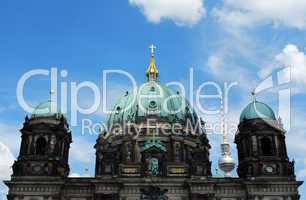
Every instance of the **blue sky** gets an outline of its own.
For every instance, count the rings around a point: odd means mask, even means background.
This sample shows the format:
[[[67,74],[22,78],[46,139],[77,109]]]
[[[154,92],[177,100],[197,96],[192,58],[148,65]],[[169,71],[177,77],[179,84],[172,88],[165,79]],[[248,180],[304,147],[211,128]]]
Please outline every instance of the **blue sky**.
[[[17,82],[24,73],[33,69],[46,69],[55,68],[68,70],[68,77],[58,81],[74,82],[91,81],[99,85],[102,77],[102,69],[122,69],[133,75],[138,83],[142,83],[149,59],[148,46],[152,43],[157,46],[156,59],[162,82],[179,81],[188,86],[190,67],[194,69],[194,88],[206,81],[214,81],[220,84],[225,82],[238,81],[238,86],[234,87],[229,96],[229,109],[226,120],[235,124],[243,107],[251,100],[250,91],[266,77],[288,66],[293,68],[292,76],[293,81],[291,99],[291,128],[287,134],[287,144],[290,158],[296,160],[296,172],[300,181],[306,177],[305,141],[306,99],[305,81],[306,73],[306,41],[305,37],[306,23],[306,3],[298,0],[267,1],[243,0],[222,1],[182,0],[151,0],[93,1],[67,0],[40,1],[36,0],[21,1],[1,0],[0,5],[0,95],[0,148],[4,158],[0,166],[0,180],[8,179],[10,173],[7,163],[18,156],[20,129],[26,113],[19,105],[16,98],[16,90]],[[94,155],[93,146],[97,135],[81,135],[81,127],[72,127],[74,142],[72,146],[70,158],[71,174],[84,176],[84,168],[89,168],[89,175],[94,175]],[[49,98],[50,80],[42,76],[30,80],[25,86],[25,97],[33,106]],[[113,77],[110,81],[110,101],[112,102],[131,86],[121,77]],[[257,98],[269,104],[277,112],[278,103],[276,90],[270,90],[258,94]],[[220,136],[209,135],[212,144],[211,159],[215,169],[219,150]],[[90,91],[80,91],[79,99],[80,105],[87,106],[93,101]],[[97,123],[105,120],[105,113],[98,112],[89,116],[79,116],[90,118],[93,122]],[[199,113],[207,122],[218,122],[218,116],[209,116]],[[205,106],[215,106],[216,102],[205,102]],[[301,186],[301,194],[305,197],[306,187]],[[6,190],[2,184],[0,191],[3,197]],[[233,144],[233,155],[237,153]],[[84,147],[81,151],[80,146]]]

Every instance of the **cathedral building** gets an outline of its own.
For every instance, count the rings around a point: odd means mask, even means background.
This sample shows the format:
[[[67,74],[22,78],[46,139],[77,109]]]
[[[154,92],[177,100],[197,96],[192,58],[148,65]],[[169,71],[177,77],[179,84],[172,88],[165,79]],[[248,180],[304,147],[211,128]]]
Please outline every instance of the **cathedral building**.
[[[21,132],[21,142],[19,155],[13,166],[13,173],[10,180],[5,182],[9,189],[7,200],[299,200],[298,187],[303,183],[296,180],[293,161],[288,158],[285,139],[285,131],[271,108],[267,105],[255,99],[247,105],[241,114],[235,139],[238,155],[237,171],[238,177],[230,177],[230,171],[235,167],[230,152],[230,148],[225,136],[222,146],[222,156],[219,160],[220,169],[225,172],[225,177],[213,177],[211,171],[211,161],[209,156],[210,146],[204,127],[204,122],[197,114],[188,101],[178,92],[173,91],[159,82],[159,74],[155,65],[154,55],[152,51],[149,66],[146,73],[147,81],[142,85],[126,93],[114,104],[113,111],[107,118],[107,126],[102,130],[94,146],[96,151],[95,176],[75,178],[69,177],[69,150],[72,140],[72,136],[65,116],[59,112],[52,111],[52,101],[39,104],[30,117],[26,117]]]

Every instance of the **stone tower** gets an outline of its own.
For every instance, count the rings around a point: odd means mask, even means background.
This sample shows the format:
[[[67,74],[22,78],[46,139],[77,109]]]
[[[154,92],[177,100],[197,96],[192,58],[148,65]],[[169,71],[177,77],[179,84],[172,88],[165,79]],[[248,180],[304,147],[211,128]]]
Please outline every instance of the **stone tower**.
[[[275,115],[272,109],[267,105],[258,101],[255,98],[243,111],[240,117],[240,123],[238,127],[238,132],[235,138],[235,142],[237,145],[239,162],[238,171],[238,175],[243,178],[248,177],[290,177],[294,178],[294,162],[290,162],[287,154],[285,140],[285,132],[280,121],[276,119]]]
[[[13,166],[13,177],[34,176],[67,177],[69,173],[68,157],[71,140],[71,133],[67,122],[64,116],[59,113],[51,111],[52,103],[49,101],[38,105],[30,118],[26,117],[21,131],[22,135],[21,146],[19,155]]]

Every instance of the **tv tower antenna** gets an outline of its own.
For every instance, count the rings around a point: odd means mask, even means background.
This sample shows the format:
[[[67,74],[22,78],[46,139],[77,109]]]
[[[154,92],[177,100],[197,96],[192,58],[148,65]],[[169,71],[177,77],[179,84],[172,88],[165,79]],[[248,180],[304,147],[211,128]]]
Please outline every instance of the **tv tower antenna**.
[[[221,99],[221,106],[220,110],[221,120],[221,130],[223,138],[223,140],[220,146],[221,146],[221,154],[219,158],[218,163],[219,169],[223,171],[224,173],[224,177],[231,177],[231,173],[234,169],[235,168],[235,164],[234,160],[231,155],[231,152],[230,145],[228,142],[226,127],[225,120],[224,105],[223,100],[223,96]]]

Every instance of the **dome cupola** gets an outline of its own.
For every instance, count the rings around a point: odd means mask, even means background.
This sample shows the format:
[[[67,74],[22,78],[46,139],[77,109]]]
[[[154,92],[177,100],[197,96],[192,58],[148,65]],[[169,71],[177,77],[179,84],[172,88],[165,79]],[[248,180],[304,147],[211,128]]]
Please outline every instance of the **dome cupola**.
[[[51,101],[44,101],[46,102],[42,102],[38,104],[38,107],[37,105],[32,113],[31,117],[46,117],[53,116],[61,113],[58,111],[54,111],[52,107],[53,106]]]
[[[106,124],[99,137],[95,146],[96,150],[96,176],[114,175],[119,176],[133,176],[137,177],[142,176],[179,176],[183,177],[192,176],[211,176],[211,163],[209,160],[209,152],[210,146],[204,128],[204,123],[198,116],[190,104],[180,92],[176,92],[161,84],[158,79],[159,73],[156,67],[154,57],[154,51],[155,45],[150,45],[151,53],[149,66],[146,72],[147,81],[133,90],[127,92],[115,103],[111,112],[108,116]]]
[[[241,122],[245,120],[254,119],[258,118],[272,120],[276,120],[275,114],[274,113],[272,109],[267,104],[260,102],[255,99],[245,107],[242,112],[240,116],[240,122]]]
[[[155,46],[150,44],[150,60],[148,68],[146,72],[147,81],[138,87],[137,87],[130,91],[127,91],[115,104],[107,120],[107,125],[108,127],[115,124],[122,124],[126,122],[135,122],[140,120],[144,120],[150,118],[157,118],[160,120],[166,121],[170,123],[176,122],[185,123],[187,119],[195,126],[199,119],[193,108],[190,105],[190,104],[182,94],[178,91],[174,91],[167,87],[163,85],[158,81],[159,73],[155,64],[154,53]]]
[[[60,116],[62,115],[60,111],[58,110],[57,110],[55,101],[54,100],[54,95],[55,91],[51,90],[50,93],[50,99],[47,101],[42,102],[37,105],[32,113],[31,118],[48,117],[56,116]]]
[[[193,108],[192,108],[187,100],[179,92],[175,92],[169,88],[164,86],[159,83],[155,81],[148,81],[139,87],[134,89],[133,91],[126,92],[115,104],[108,118],[108,126],[115,123],[121,124],[125,122],[135,122],[139,120],[147,118],[151,116],[155,116],[160,119],[165,120],[169,122],[179,122],[183,123],[188,118],[194,125],[199,119]]]

